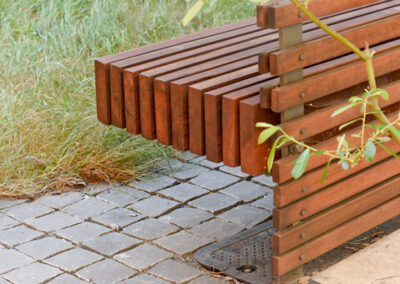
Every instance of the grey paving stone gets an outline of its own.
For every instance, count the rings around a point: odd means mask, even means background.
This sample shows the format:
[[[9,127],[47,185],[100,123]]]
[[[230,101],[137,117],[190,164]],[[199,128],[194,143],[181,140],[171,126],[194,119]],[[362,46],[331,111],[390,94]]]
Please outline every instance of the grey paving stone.
[[[244,229],[238,225],[225,221],[219,218],[215,218],[215,219],[208,221],[194,227],[187,231],[193,234],[205,237],[217,241],[225,239],[238,233]]]
[[[179,154],[178,158],[182,160],[187,162],[188,161],[192,160],[198,157],[198,156],[194,154],[189,151],[184,151],[186,152],[179,152]]]
[[[191,163],[197,164],[201,165],[210,169],[217,169],[223,166],[223,162],[217,163],[212,162],[208,160],[207,160],[205,156],[202,156],[195,159],[191,160]]]
[[[83,220],[80,219],[58,211],[57,212],[51,213],[47,215],[37,218],[29,219],[25,221],[25,223],[34,228],[41,231],[50,232],[55,230],[59,230],[63,228],[71,226],[82,222]]]
[[[173,185],[179,182],[177,180],[167,176],[163,175],[160,176],[156,177],[150,177],[149,180],[139,181],[141,182],[136,182],[128,184],[129,186],[142,190],[149,192],[154,192]]]
[[[208,193],[209,191],[205,189],[198,186],[187,183],[181,183],[183,184],[176,185],[162,190],[158,192],[163,195],[174,199],[183,203]]]
[[[87,284],[87,282],[79,279],[69,274],[68,274],[65,273],[59,276],[58,276],[49,282],[47,283],[50,284]]]
[[[92,220],[99,223],[104,225],[113,229],[118,229],[134,223],[143,219],[145,216],[136,212],[129,210],[125,208],[117,208],[103,213],[92,218],[90,219]]]
[[[137,189],[130,186],[120,185],[122,186],[120,186],[113,188],[114,190],[121,191],[125,192],[139,200],[146,198],[150,196],[150,194],[142,190]]]
[[[258,175],[260,176],[254,177],[253,176],[252,181],[254,181],[260,184],[265,185],[271,188],[274,188],[276,185],[276,183],[274,183],[272,177],[264,174],[262,175]]]
[[[264,210],[248,205],[241,205],[234,208],[219,215],[219,217],[231,222],[239,225],[246,228],[250,228],[270,218],[271,212]]]
[[[251,182],[246,181],[242,181],[220,191],[222,193],[230,195],[242,200],[245,202],[249,202],[266,195],[271,194],[272,194],[272,190],[264,186],[259,185]]]
[[[36,202],[31,202],[29,203],[23,203],[3,210],[4,213],[16,219],[21,221],[25,221],[25,220],[43,215],[44,215],[53,211],[53,209],[41,204],[42,203]]]
[[[121,233],[111,232],[111,233],[99,236],[89,241],[83,243],[83,246],[87,247],[95,251],[107,256],[111,256],[141,243],[142,241],[131,237]]]
[[[151,218],[149,218],[136,223],[124,228],[123,232],[130,235],[141,239],[148,240],[152,240],[161,237],[170,233],[175,232],[179,230],[179,228],[173,225],[165,223],[161,221]]]
[[[167,282],[163,280],[150,275],[145,274],[141,274],[139,275],[134,277],[117,283],[120,284],[168,284],[171,282]]]
[[[238,177],[243,179],[247,179],[250,178],[250,175],[247,174],[242,172],[241,167],[235,167],[223,166],[219,168],[219,170],[225,173],[227,173]]]
[[[26,199],[18,199],[14,200],[0,200],[0,209],[3,209],[8,207],[15,206],[15,205],[23,203],[27,201]]]
[[[7,229],[15,226],[19,224],[21,224],[20,223],[9,217],[1,213],[0,214],[0,230]]]
[[[212,213],[216,213],[226,209],[234,206],[240,202],[241,202],[241,200],[235,197],[230,196],[218,193],[212,193],[199,198],[189,202],[189,204],[193,206],[204,210],[209,211]]]
[[[140,246],[114,256],[115,259],[137,270],[143,270],[148,268],[164,260],[173,256],[172,254],[168,252],[149,244],[145,243]]]
[[[62,210],[68,213],[84,219],[100,214],[104,212],[112,209],[116,207],[115,206],[111,204],[101,200],[95,197],[88,197],[83,200],[65,208]]]
[[[212,171],[200,175],[192,180],[190,182],[213,191],[218,190],[233,184],[241,180],[239,179],[241,178],[234,177],[234,176],[219,172],[220,171]]]
[[[73,246],[72,244],[64,240],[51,237],[46,237],[41,239],[36,240],[25,243],[16,247],[16,249],[38,260],[42,260],[65,250],[72,248]]]
[[[62,273],[62,271],[54,267],[41,263],[35,262],[23,267],[14,270],[3,275],[2,276],[6,279],[16,284],[23,284],[27,283],[32,284],[41,283],[54,277]]]
[[[0,231],[0,243],[2,243],[9,247],[29,241],[38,237],[42,235],[42,233],[31,229],[24,226],[18,226],[12,228]]]
[[[210,219],[214,217],[215,216],[207,212],[196,208],[185,207],[183,208],[179,208],[168,214],[161,217],[160,218],[162,221],[174,224],[184,228],[190,228],[206,220]]]
[[[74,248],[74,249],[58,254],[48,259],[44,260],[45,262],[54,266],[62,269],[69,272],[73,272],[100,260],[104,257],[100,255],[81,248]]]
[[[159,239],[154,241],[154,242],[162,247],[179,255],[185,255],[194,251],[214,241],[207,238],[202,238],[186,232],[187,231],[181,231],[175,234],[166,236]]]
[[[0,276],[0,284],[9,284],[11,283],[5,280],[5,279]]]
[[[226,284],[231,283],[220,279],[219,279],[204,275],[203,275],[189,282],[189,284]]]
[[[68,192],[64,193],[55,195],[47,195],[43,196],[37,200],[39,202],[47,206],[58,209],[62,209],[62,208],[72,204],[78,202],[83,199],[84,195],[83,193],[79,192]]]
[[[124,207],[130,204],[143,198],[148,196],[149,195],[145,193],[137,190],[137,192],[143,193],[143,197],[139,198],[117,188],[118,189],[113,189],[107,190],[103,192],[96,196],[97,198],[102,199],[102,200],[113,204],[119,207]]]
[[[78,276],[88,281],[92,280],[95,284],[108,284],[113,283],[117,281],[122,280],[134,275],[136,272],[130,268],[124,265],[109,259],[101,261],[82,269],[76,273]]]
[[[202,274],[200,270],[183,263],[173,260],[168,259],[156,265],[156,266],[149,270],[149,273],[173,282],[176,283],[181,283],[192,279]]]
[[[211,171],[209,169],[201,166],[190,164],[185,164],[183,168],[177,171],[174,171],[166,174],[182,181],[188,181],[188,180],[198,176],[201,174],[204,174]]]
[[[28,264],[34,261],[32,258],[24,254],[13,249],[0,249],[0,260],[0,273],[4,273],[5,272]],[[8,260],[6,261],[3,260]]]
[[[187,164],[177,159],[164,159],[158,163],[158,171],[162,173],[167,173],[181,170],[181,169]]]
[[[119,184],[109,183],[101,183],[103,184],[90,185],[86,187],[86,194],[90,196],[95,196],[100,193],[106,190],[113,188],[117,186],[119,186]]]
[[[84,222],[58,231],[55,233],[59,236],[69,240],[75,243],[78,243],[82,242],[87,241],[107,232],[111,231],[110,229],[100,225],[88,222]]]
[[[270,194],[250,204],[253,206],[264,209],[271,211],[275,208],[275,207],[273,203],[273,194]]]
[[[129,205],[129,209],[132,209],[147,216],[154,217],[160,216],[161,215],[179,206],[179,203],[174,201],[156,196],[152,196],[152,197],[136,202],[130,206]]]

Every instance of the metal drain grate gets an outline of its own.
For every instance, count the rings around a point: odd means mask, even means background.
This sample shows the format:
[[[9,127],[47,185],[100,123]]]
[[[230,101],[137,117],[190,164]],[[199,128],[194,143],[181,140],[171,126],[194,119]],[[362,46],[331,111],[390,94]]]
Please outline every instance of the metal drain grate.
[[[272,278],[271,269],[271,260],[272,252],[271,243],[272,235],[275,231],[272,227],[272,221],[269,221],[253,228],[198,250],[195,254],[195,258],[197,262],[211,270],[223,271],[224,273],[241,281],[253,284],[263,284],[270,283]]]

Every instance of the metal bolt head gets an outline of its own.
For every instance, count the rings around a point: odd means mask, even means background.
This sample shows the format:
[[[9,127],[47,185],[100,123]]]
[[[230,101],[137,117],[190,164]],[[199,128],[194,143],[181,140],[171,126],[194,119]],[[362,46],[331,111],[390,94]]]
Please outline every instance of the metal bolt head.
[[[301,128],[300,131],[301,136],[302,135],[306,134],[306,129],[305,128]]]
[[[302,187],[302,191],[304,194],[307,190],[307,187],[305,186]]]
[[[304,146],[300,145],[296,145],[296,149],[297,153],[302,153],[304,149]]]
[[[305,92],[301,91],[303,92],[300,92],[299,96],[301,97],[299,98],[305,98]]]
[[[307,233],[303,232],[300,234],[300,238],[303,239],[306,237],[306,234]]]
[[[305,259],[305,255],[303,254],[302,253],[299,257],[300,260],[304,260]]]
[[[300,18],[302,18],[304,14],[303,13],[302,11],[299,11],[298,16]]]
[[[304,54],[300,54],[299,56],[299,60],[302,61],[304,60]]]
[[[307,212],[307,210],[306,209],[302,209],[300,213],[301,216],[305,216]]]

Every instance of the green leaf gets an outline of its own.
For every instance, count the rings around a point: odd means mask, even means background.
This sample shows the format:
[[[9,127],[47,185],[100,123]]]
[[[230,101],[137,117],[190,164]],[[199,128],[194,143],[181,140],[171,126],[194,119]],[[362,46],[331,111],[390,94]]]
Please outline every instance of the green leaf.
[[[352,96],[354,97],[350,97],[348,101],[354,104],[358,104],[363,102],[364,101],[360,98],[356,96]]]
[[[267,123],[262,122],[258,122],[257,124],[256,122],[256,127],[259,128],[266,128],[275,127],[274,125]]]
[[[309,149],[305,149],[300,156],[296,161],[296,163],[293,169],[292,170],[292,176],[296,179],[300,178],[303,174],[304,173],[308,163],[310,155],[310,151]]]
[[[348,126],[360,120],[362,121],[362,118],[359,118],[355,119],[349,122],[344,124],[339,127],[339,131]]]
[[[279,142],[282,138],[286,138],[283,136],[279,136],[274,142],[271,148],[270,153],[268,157],[267,165],[268,173],[270,174],[271,172],[274,160],[277,147],[277,146]]]
[[[285,144],[293,139],[293,137],[286,137],[283,139],[282,140],[277,147],[278,149],[280,148]]]
[[[372,162],[375,156],[376,152],[376,147],[374,143],[370,141],[368,141],[365,146],[365,149],[364,154],[367,161]]]
[[[326,152],[328,151],[325,150],[319,150],[314,153],[316,155],[321,155],[325,153]]]
[[[366,127],[368,127],[375,130],[381,130],[387,126],[387,124],[378,125],[374,125],[366,124]]]
[[[400,130],[398,130],[398,129],[394,127],[390,127],[390,130],[393,135],[396,136],[397,139],[400,140]]]
[[[279,130],[279,127],[274,127],[276,126],[265,129],[261,132],[258,139],[258,143],[259,145],[265,142],[266,141]]]
[[[332,113],[331,118],[337,116],[337,115],[346,111],[351,108],[352,108],[357,104],[351,103],[353,104],[346,105],[336,110]]]
[[[393,156],[397,158],[398,156],[395,152],[386,146],[380,143],[378,145]]]
[[[341,161],[341,165],[344,170],[348,170],[349,168],[349,164],[345,161]]]
[[[330,166],[331,161],[330,159],[326,165],[325,169],[321,178],[321,184],[323,184],[325,180]]]

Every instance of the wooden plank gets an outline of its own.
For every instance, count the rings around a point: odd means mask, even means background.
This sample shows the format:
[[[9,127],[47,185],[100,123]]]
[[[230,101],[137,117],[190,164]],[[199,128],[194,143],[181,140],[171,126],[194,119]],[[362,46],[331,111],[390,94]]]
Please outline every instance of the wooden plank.
[[[394,217],[400,213],[400,197],[397,197],[365,213],[330,231],[322,236],[311,241],[283,255],[273,257],[273,275],[276,276],[282,275],[296,267],[305,263],[323,254],[345,242]]]
[[[369,23],[371,19],[376,20],[393,15],[393,9],[397,9],[399,2],[386,1],[384,2],[369,6],[359,9],[351,10],[345,13],[336,15],[323,19],[324,23],[328,25],[335,30],[339,32],[345,31],[349,29],[355,28],[363,24]],[[260,73],[268,73],[270,64],[269,59],[270,58],[269,54],[280,50],[276,50],[274,51],[266,51],[262,52],[259,56],[259,63]],[[330,37],[323,33],[321,39],[330,38]],[[305,28],[308,24],[303,24],[303,33],[306,31]],[[309,39],[305,38],[304,39],[305,42],[309,41]],[[300,59],[297,56],[296,59]]]
[[[262,145],[257,145],[257,138],[261,131],[261,129],[255,127],[256,122],[266,122],[276,124],[279,120],[279,115],[268,110],[260,108],[260,99],[258,95],[241,101],[240,104],[240,146],[241,158],[245,157],[247,158],[241,160],[241,168],[243,172],[255,176],[265,173],[266,169],[266,160],[259,159],[259,157],[266,157],[271,145],[269,142]]]
[[[204,94],[204,109],[205,131],[205,143],[207,160],[217,163],[222,162],[222,96],[231,92],[242,89],[264,82],[266,83],[269,78],[267,74],[263,74],[219,88],[209,91]]]
[[[307,42],[297,47],[278,51],[270,54],[270,66],[269,71],[274,75],[280,75],[294,70],[312,65],[349,53],[349,49],[334,38],[329,36],[316,40]],[[398,37],[400,34],[400,7],[395,7],[393,12],[394,16],[386,17],[380,20],[373,19],[368,23],[355,28],[346,30],[341,32],[344,37],[360,48],[365,47],[365,40],[367,39],[370,46]],[[382,33],[383,29],[388,32]]]
[[[353,197],[349,200],[339,204],[334,207],[295,226],[279,231],[273,235],[272,247],[273,249],[274,255],[280,255],[285,253],[292,249],[305,243],[340,225],[357,216],[399,195],[400,195],[400,187],[399,185],[400,177],[399,175],[382,184],[380,184],[359,195]]]
[[[268,27],[275,29],[286,27],[300,23],[309,20],[306,16],[300,14],[298,8],[289,1],[281,1],[275,4],[268,7],[268,12],[267,16],[268,20]],[[373,3],[379,1],[375,0],[337,0],[327,5],[325,0],[314,0],[309,2],[308,8],[315,16],[320,17],[331,14],[361,6]]]
[[[278,229],[283,229],[299,221],[303,220],[344,200],[396,175],[400,172],[400,164],[396,158],[392,157],[370,167],[358,172],[353,175],[338,182],[326,188],[287,206],[279,209],[275,209],[273,214],[274,222],[274,226]]]
[[[225,74],[237,70],[253,65],[249,73],[247,69],[243,78],[245,78],[254,75],[258,73],[256,65],[257,57],[252,57],[247,59],[236,62],[216,68],[200,73],[177,80],[170,83],[171,107],[172,133],[172,144],[174,148],[183,151],[189,149],[189,126],[188,93],[188,89],[189,85],[205,80],[210,79],[221,74]],[[240,79],[240,74],[239,77],[230,82],[236,81]]]
[[[366,81],[368,78],[365,69],[365,63],[359,60],[336,69],[321,73],[303,80],[301,82],[297,82],[272,90],[271,107],[274,112],[280,112],[300,104],[306,103]],[[380,76],[394,71],[400,69],[400,62],[398,59],[400,55],[400,47],[381,52],[374,57],[375,76]],[[304,96],[300,96],[299,93],[304,93]],[[360,70],[364,70],[364,72],[359,72]]]
[[[127,58],[147,53],[183,43],[210,36],[215,34],[222,33],[248,26],[254,26],[256,19],[252,18],[236,23],[226,25],[212,29],[205,30],[189,35],[185,35],[177,38],[156,43],[149,45],[136,48],[126,51],[102,57],[95,60],[95,70],[96,92],[97,115],[99,121],[107,125],[111,125],[111,112],[110,81],[110,64],[117,61],[123,60]]]
[[[140,110],[144,109],[141,102],[142,99],[148,102],[147,106],[153,106],[154,99],[153,92],[149,93],[149,98],[142,94],[139,95],[140,91],[138,86],[139,82],[138,76],[147,77],[151,85],[153,84],[153,79],[159,76],[178,70],[190,67],[225,56],[234,54],[235,53],[244,52],[251,48],[256,48],[268,42],[269,35],[245,41],[226,47],[221,48],[205,54],[188,56],[188,53],[194,52],[198,52],[198,50],[190,51],[172,56],[174,59],[170,57],[153,61],[137,66],[129,68],[124,70],[124,76],[129,76],[132,78],[126,81],[137,86],[130,86],[126,89],[132,91],[139,90],[139,92],[130,93],[124,92],[125,99],[135,102],[139,102]],[[155,126],[154,124],[149,126],[149,133],[144,133],[146,139],[154,139]],[[154,117],[154,108],[146,110],[146,111]],[[275,35],[271,35],[271,41],[276,40],[277,36]],[[135,112],[135,107],[127,112],[130,113]],[[152,90],[154,86],[148,86],[147,89]],[[132,118],[140,116],[140,114],[134,114]],[[110,72],[117,72],[113,67]],[[155,121],[155,118],[151,118],[150,121]],[[172,59],[173,63],[169,63]],[[118,113],[119,109],[115,111]],[[117,103],[116,105],[121,105]]]
[[[275,0],[273,1],[269,1],[268,3],[257,5],[257,18],[256,16],[257,22],[257,26],[261,28],[268,28],[268,7],[277,3],[282,0]]]
[[[224,164],[232,167],[239,166],[245,158],[241,159],[241,139],[240,137],[241,115],[239,103],[243,100],[252,97],[259,97],[259,90],[261,86],[267,86],[271,88],[275,87],[279,82],[279,78],[274,78],[265,82],[236,91],[224,95],[220,103],[222,106],[222,112],[221,116],[222,124],[222,155]],[[250,127],[255,129],[255,124]],[[251,157],[252,160],[256,159],[255,157]],[[248,165],[245,169],[250,168]],[[245,147],[248,147],[247,142]],[[252,110],[256,109],[254,106]],[[250,114],[246,115],[250,117]],[[244,171],[243,167],[241,171]]]
[[[224,73],[217,73],[218,70],[212,70],[215,68],[257,55],[264,47],[260,46],[254,48],[250,48],[243,51],[226,56],[204,62],[191,67],[178,70],[153,79],[154,88],[153,93],[140,94],[143,96],[152,98],[154,95],[154,102],[157,107],[153,107],[155,114],[156,121],[155,125],[156,129],[156,135],[159,142],[168,145],[172,144],[172,131],[170,95],[170,82],[182,79],[182,83],[187,84],[194,82],[189,76],[209,70],[207,77],[202,76],[201,80],[206,79],[211,76],[217,76]],[[244,62],[243,67],[247,66],[248,62]],[[195,76],[196,80],[200,80],[198,76]],[[151,83],[151,78],[148,79]]]
[[[130,68],[136,66],[142,66],[147,63],[152,63],[152,68],[195,56],[203,54],[244,42],[253,39],[273,34],[273,31],[269,30],[254,30],[254,27],[245,27],[245,28],[217,35],[212,37],[199,40],[166,49],[165,52],[159,51],[153,52],[149,54],[133,57],[127,59],[112,63],[110,69],[111,117],[113,125],[119,127],[124,125],[124,103],[123,99],[124,87],[122,83],[123,79],[123,69]]]
[[[205,146],[206,142],[205,135],[204,99],[203,95],[207,91],[245,79],[255,75],[259,75],[258,70],[258,64],[232,72],[189,86],[188,93],[189,126],[189,151],[200,156],[205,154]],[[255,58],[255,59],[257,63],[257,58]]]

